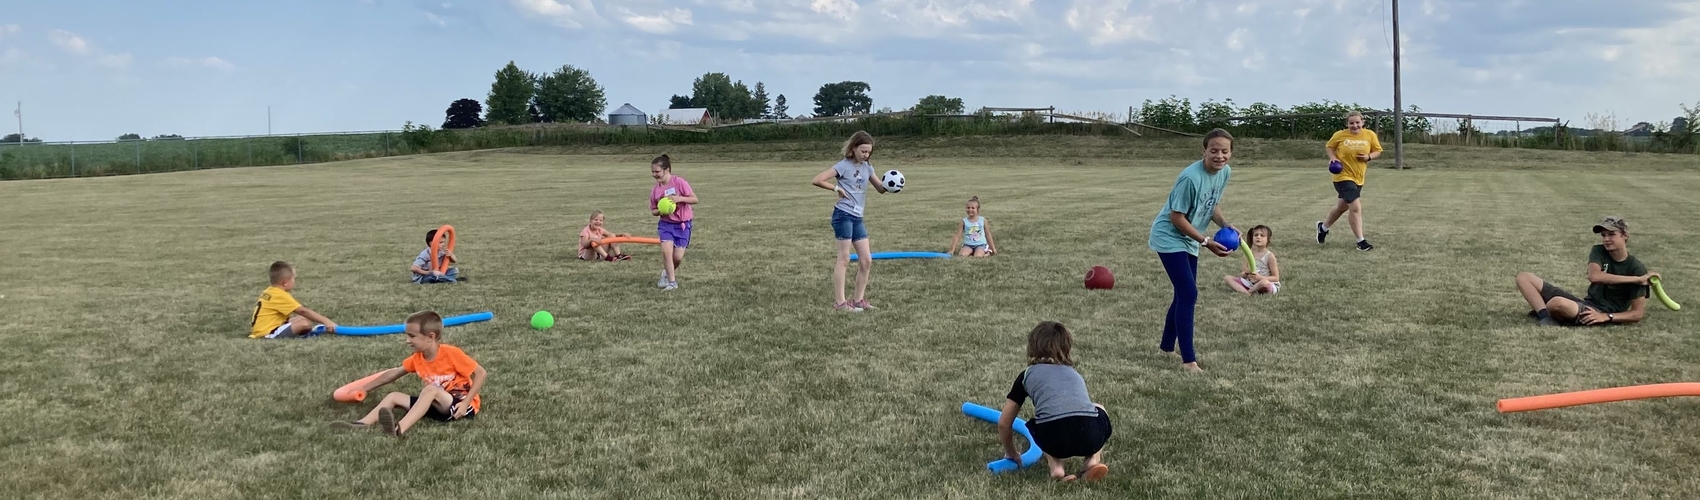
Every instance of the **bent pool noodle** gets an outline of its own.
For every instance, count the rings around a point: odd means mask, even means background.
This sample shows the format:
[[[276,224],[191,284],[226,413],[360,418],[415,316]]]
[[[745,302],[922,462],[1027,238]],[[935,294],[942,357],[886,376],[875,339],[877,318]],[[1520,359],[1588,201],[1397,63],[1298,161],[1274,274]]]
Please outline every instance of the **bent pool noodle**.
[[[598,242],[591,242],[592,247],[603,245],[621,244],[622,243],[659,245],[660,241],[659,238],[638,237],[616,237],[605,238]]]
[[[435,236],[431,242],[430,247],[433,269],[441,270],[450,268],[448,257],[443,251],[446,243],[446,249],[448,253],[453,253],[456,243],[456,238],[455,231],[452,225],[445,224],[439,227]]]
[[[1043,453],[1039,446],[1034,442],[1026,426],[1026,421],[1018,417],[1012,425],[1012,429],[1026,439],[1029,445],[1028,449],[1020,455],[1021,463],[1017,464],[1006,458],[1001,458],[988,463],[987,468],[991,473],[996,474],[1013,471],[1036,464],[1040,459]],[[964,402],[960,408],[964,414],[993,424],[997,424],[1001,415],[999,411],[969,402]]]
[[[406,324],[392,324],[394,325],[370,326],[339,326],[336,332],[337,335],[362,336],[393,334],[403,333]],[[444,318],[443,323],[445,327],[459,326],[471,323],[493,320],[493,313],[489,311]],[[322,324],[314,328],[314,333],[323,333],[325,328]]]
[[[333,399],[339,402],[355,403],[362,402],[366,396],[366,392],[358,388],[381,376],[389,370],[385,369],[377,372],[357,380],[344,385],[333,392]]]
[[[1674,311],[1682,309],[1680,304],[1669,298],[1662,286],[1661,280],[1657,277],[1652,277],[1650,281],[1653,293],[1658,300],[1669,309]]]
[[[1516,398],[1502,399],[1497,402],[1498,412],[1505,413],[1547,409],[1590,404],[1656,398],[1682,396],[1700,396],[1700,383],[1669,383],[1610,388]]]
[[[950,254],[945,253],[933,252],[903,251],[890,251],[886,252],[875,252],[871,254],[871,259],[875,260],[892,259],[908,259],[941,258],[946,259],[950,258]],[[851,253],[849,257],[849,261],[857,261],[859,254]]]
[[[1239,247],[1245,257],[1248,268],[1252,273],[1257,273],[1257,268],[1255,259],[1253,253],[1250,248],[1250,245],[1242,244]]]

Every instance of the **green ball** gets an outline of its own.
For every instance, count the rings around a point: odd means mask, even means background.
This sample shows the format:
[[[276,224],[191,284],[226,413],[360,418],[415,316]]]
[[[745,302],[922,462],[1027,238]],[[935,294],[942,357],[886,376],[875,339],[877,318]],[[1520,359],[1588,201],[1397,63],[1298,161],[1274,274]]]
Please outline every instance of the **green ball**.
[[[677,208],[675,203],[669,198],[664,197],[657,201],[657,211],[664,216],[673,214]]]
[[[531,326],[536,329],[541,330],[547,329],[552,327],[554,323],[554,318],[550,312],[546,311],[537,311],[531,318]]]

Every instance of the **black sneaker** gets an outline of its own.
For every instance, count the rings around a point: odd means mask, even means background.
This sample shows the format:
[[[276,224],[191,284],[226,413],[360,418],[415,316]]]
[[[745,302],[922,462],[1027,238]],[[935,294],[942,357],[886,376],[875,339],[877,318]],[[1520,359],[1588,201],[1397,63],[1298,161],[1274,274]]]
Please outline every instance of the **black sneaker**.
[[[1323,222],[1318,221],[1316,225],[1317,235],[1316,239],[1317,239],[1318,244],[1324,244],[1328,235],[1329,231],[1324,229]]]
[[[1357,243],[1357,248],[1361,251],[1369,251],[1374,249],[1374,246],[1366,240],[1359,240]]]

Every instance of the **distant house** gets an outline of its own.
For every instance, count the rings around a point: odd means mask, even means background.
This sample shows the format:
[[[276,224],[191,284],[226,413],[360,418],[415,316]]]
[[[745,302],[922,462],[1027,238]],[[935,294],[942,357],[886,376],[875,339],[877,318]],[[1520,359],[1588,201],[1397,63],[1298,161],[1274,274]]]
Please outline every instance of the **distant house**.
[[[662,124],[669,125],[696,125],[707,121],[710,117],[708,109],[704,108],[679,108],[664,110],[659,112],[655,115]]]
[[[1639,137],[1644,136],[1651,136],[1655,126],[1646,122],[1640,122],[1623,132],[1623,135]]]

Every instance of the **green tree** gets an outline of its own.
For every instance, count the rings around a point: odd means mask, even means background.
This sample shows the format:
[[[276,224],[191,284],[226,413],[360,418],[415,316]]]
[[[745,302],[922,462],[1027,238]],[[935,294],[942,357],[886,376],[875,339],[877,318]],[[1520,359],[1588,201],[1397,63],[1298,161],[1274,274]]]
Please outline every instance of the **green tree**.
[[[463,129],[481,126],[485,123],[481,117],[482,111],[482,105],[476,100],[464,98],[452,102],[445,112],[445,120],[441,129]]]
[[[607,106],[604,90],[591,76],[588,71],[566,64],[552,73],[538,78],[534,99],[538,110],[547,122],[574,122],[583,123],[595,120]]]
[[[752,101],[752,105],[755,110],[756,118],[769,119],[774,118],[769,99],[764,83],[758,81],[756,85]]]
[[[669,109],[681,109],[694,107],[690,97],[677,95],[673,95],[670,99]]]
[[[871,97],[866,94],[871,88],[866,82],[845,81],[844,82],[824,84],[814,97],[814,115],[819,116],[835,116],[859,114],[867,114],[873,107],[873,102]]]
[[[957,115],[962,114],[965,108],[963,100],[959,98],[951,98],[941,95],[930,95],[920,99],[916,105],[912,108],[912,112],[917,115],[925,115],[942,114]]]
[[[732,119],[732,115],[738,112],[737,108],[743,104],[734,99],[734,84],[728,75],[724,73],[713,72],[707,73],[693,81],[690,103],[695,107],[707,108],[712,116],[724,119]]]
[[[130,140],[141,140],[141,135],[134,133],[126,133],[119,136],[115,139],[121,141]]]
[[[0,138],[0,143],[38,143],[43,141],[38,138],[25,138],[21,135],[17,133],[12,133]]]
[[[759,113],[751,89],[740,80],[734,83],[726,105],[726,112],[722,119],[729,120],[743,120],[757,117]]]
[[[520,69],[512,61],[495,73],[495,80],[485,102],[486,108],[485,120],[491,124],[520,124],[533,122],[531,115],[528,111],[535,89],[534,76]]]
[[[772,112],[772,116],[777,119],[789,119],[787,102],[787,98],[782,94],[777,96]]]

